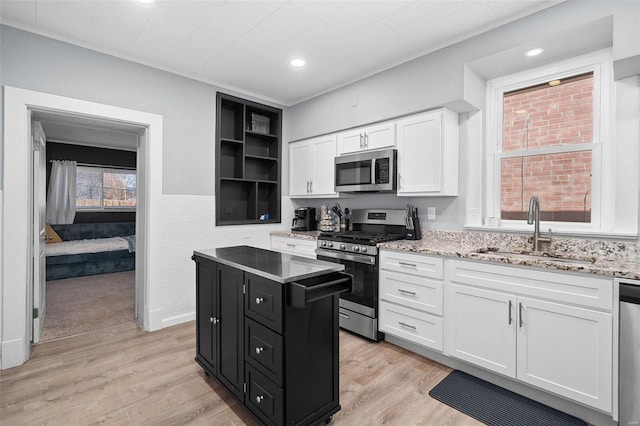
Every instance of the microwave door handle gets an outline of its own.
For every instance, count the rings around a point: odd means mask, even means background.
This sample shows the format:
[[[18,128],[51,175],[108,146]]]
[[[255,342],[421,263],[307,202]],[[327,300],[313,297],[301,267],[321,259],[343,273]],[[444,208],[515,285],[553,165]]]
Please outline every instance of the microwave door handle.
[[[376,175],[377,159],[375,158],[372,159],[371,176],[371,184],[376,184]]]

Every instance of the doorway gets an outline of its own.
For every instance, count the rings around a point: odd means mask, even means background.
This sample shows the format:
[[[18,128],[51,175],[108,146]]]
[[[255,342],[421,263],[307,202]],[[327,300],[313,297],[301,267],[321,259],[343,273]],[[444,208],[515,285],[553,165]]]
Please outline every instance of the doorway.
[[[31,343],[39,343],[85,333],[135,320],[135,243],[127,241],[135,235],[137,156],[139,141],[146,131],[144,127],[92,117],[88,118],[48,111],[33,110],[31,116],[34,137],[40,132],[46,139],[45,147],[38,150],[47,157],[45,164],[34,163],[34,207],[41,205],[38,201],[52,194],[52,184],[61,194],[70,194],[64,187],[65,182],[73,185],[75,195],[68,208],[75,208],[75,213],[64,208],[65,214],[48,211],[47,226],[52,237],[43,244],[41,238],[34,238],[34,254],[46,250],[46,260],[34,258],[34,283],[33,290],[34,312]],[[59,170],[69,166],[73,179],[52,179],[54,163]],[[46,280],[38,285],[36,271],[46,267]],[[34,231],[42,222],[34,209]],[[47,204],[50,208],[63,202]],[[64,242],[55,233],[57,229]],[[44,187],[49,188],[45,195]]]
[[[137,306],[140,326],[148,332],[162,328],[161,288],[161,251],[162,159],[162,117],[154,114],[17,88],[4,86],[4,136],[3,179],[4,185],[2,209],[3,216],[2,237],[3,242],[2,299],[2,319],[0,368],[4,369],[19,365],[28,360],[30,351],[30,331],[28,326],[33,313],[27,297],[33,282],[31,259],[33,259],[33,245],[30,240],[33,225],[31,220],[33,176],[31,161],[32,152],[29,131],[30,115],[32,111],[47,111],[80,117],[91,118],[136,125],[145,129],[138,146],[139,200],[136,218],[137,240],[136,273]]]

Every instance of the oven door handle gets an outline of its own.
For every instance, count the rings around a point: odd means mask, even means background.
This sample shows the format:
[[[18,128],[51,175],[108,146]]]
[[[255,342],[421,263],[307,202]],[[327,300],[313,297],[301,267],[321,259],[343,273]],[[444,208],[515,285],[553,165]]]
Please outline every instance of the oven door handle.
[[[352,262],[374,265],[376,264],[376,256],[372,256],[353,254],[341,252],[336,252],[320,249],[316,249],[316,254],[319,256],[323,256],[337,259],[341,260],[354,261]]]

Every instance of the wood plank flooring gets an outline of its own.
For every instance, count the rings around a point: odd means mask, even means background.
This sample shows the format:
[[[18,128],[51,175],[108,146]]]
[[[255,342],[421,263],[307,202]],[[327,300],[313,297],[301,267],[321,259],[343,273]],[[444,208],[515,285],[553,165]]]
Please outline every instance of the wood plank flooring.
[[[132,322],[87,334],[33,346],[31,359],[25,365],[0,372],[0,422],[3,426],[44,424],[58,425],[113,424],[150,425],[255,425],[260,424],[247,409],[242,406],[214,379],[207,377],[195,362],[195,322],[191,322],[150,333],[143,332]],[[332,425],[481,425],[481,423],[429,397],[427,392],[450,372],[449,368],[385,342],[371,343],[341,330],[340,339],[340,401],[343,409],[333,417]]]

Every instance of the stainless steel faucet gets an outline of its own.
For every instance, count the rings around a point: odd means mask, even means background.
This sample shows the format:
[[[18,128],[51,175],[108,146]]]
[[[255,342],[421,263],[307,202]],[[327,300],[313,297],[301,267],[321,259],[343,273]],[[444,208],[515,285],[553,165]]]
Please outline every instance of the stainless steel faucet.
[[[549,238],[544,238],[540,237],[540,205],[538,197],[534,195],[530,198],[529,204],[527,222],[529,224],[534,224],[533,245],[533,251],[535,252],[539,251],[539,245],[540,241],[547,242],[551,242],[551,229],[549,229]]]

